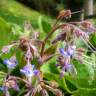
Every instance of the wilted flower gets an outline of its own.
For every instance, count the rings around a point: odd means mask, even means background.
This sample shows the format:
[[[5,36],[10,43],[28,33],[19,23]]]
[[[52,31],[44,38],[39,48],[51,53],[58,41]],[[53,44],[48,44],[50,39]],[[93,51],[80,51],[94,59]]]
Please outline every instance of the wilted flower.
[[[86,33],[88,32],[85,32],[79,28],[75,26],[73,26],[74,28],[74,33],[77,38],[81,37],[85,38],[89,38],[88,34]]]
[[[67,18],[65,19],[70,18],[71,18],[71,11],[69,10],[63,10],[61,11],[60,12],[58,18]]]
[[[11,88],[17,91],[19,91],[19,87],[16,81],[17,80],[11,80],[11,79],[5,82],[7,83],[5,84],[7,88]]]
[[[88,21],[84,21],[80,23],[82,24],[81,25],[85,28],[89,30],[89,33],[91,31],[92,32],[96,31],[96,29],[92,24],[92,23]]]
[[[83,27],[88,28],[92,25],[91,22],[87,21],[82,21],[81,24]]]
[[[14,69],[16,66],[18,62],[17,61],[15,56],[13,56],[9,59],[5,59],[4,61],[4,65],[5,63],[9,69]]]
[[[32,55],[30,48],[29,46],[27,52],[25,55],[26,60],[29,59],[31,60],[33,56]]]
[[[32,53],[33,56],[38,57],[38,52],[37,47],[30,43],[30,49]]]
[[[26,51],[25,58],[27,59],[31,58],[29,59],[33,59],[33,57],[38,57],[38,53],[37,46],[34,45],[37,44],[38,41],[37,40],[29,39],[26,37],[21,37],[20,40],[20,45],[19,45],[22,50],[25,51]],[[34,42],[33,43],[33,41],[34,41]],[[39,45],[38,44],[38,46],[39,46]]]
[[[53,44],[59,41],[64,41],[66,37],[66,32],[64,32],[60,34],[56,37],[57,38],[53,40],[52,43]]]
[[[4,46],[1,51],[3,52],[1,53],[8,53],[10,50],[14,45],[13,43],[12,45]]]

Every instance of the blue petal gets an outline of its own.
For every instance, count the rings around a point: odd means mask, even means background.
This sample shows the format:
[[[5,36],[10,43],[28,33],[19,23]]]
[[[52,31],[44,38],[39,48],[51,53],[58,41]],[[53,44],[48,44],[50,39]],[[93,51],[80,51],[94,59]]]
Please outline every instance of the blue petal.
[[[74,50],[72,49],[68,49],[67,53],[70,57],[71,56],[74,54]]]
[[[39,70],[35,70],[33,71],[35,75],[38,75],[39,74]]]
[[[27,72],[23,69],[20,69],[20,72],[24,74]]]
[[[29,69],[26,65],[23,69],[19,69],[21,70],[19,71],[27,76],[31,76],[30,77],[33,75],[33,71],[31,69],[30,71],[30,67]]]
[[[7,67],[9,68],[13,68],[17,65],[12,64],[8,64]]]
[[[6,59],[2,62],[7,65],[9,60],[10,59]]]
[[[7,67],[11,69],[15,67],[17,64],[17,62],[12,62],[8,59],[6,59],[2,62],[7,65]]]
[[[0,86],[0,91],[6,91],[7,89],[7,87],[5,86]]]
[[[67,52],[62,48],[59,48],[60,53],[65,56],[67,56]]]

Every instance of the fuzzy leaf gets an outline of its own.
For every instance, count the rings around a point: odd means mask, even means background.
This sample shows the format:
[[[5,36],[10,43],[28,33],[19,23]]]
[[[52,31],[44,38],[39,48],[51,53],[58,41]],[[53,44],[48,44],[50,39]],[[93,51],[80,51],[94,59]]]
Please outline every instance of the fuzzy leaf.
[[[81,88],[79,89],[73,93],[74,94],[70,96],[96,96],[96,88]]]

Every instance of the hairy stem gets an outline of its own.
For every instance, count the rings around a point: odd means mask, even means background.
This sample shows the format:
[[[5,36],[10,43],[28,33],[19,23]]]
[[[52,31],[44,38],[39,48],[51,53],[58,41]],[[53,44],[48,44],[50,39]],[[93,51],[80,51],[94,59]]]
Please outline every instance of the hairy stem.
[[[44,51],[45,45],[48,39],[49,37],[50,39],[50,37],[56,30],[62,26],[65,26],[67,24],[57,25],[58,21],[62,19],[63,18],[57,18],[57,19],[52,28],[52,29],[48,34],[44,40],[42,45],[41,52],[41,58],[42,56]],[[71,15],[76,14],[84,11],[80,10],[80,11],[72,12]]]
[[[55,31],[63,26],[66,26],[68,24],[66,23],[59,25],[56,26],[52,29],[44,40],[43,44],[42,45],[41,54],[41,58],[42,56],[44,51],[45,45],[47,41],[50,37]]]
[[[29,82],[19,77],[13,76],[9,76],[11,77],[7,80],[15,79],[16,80],[20,80],[27,84],[29,86],[30,86]]]

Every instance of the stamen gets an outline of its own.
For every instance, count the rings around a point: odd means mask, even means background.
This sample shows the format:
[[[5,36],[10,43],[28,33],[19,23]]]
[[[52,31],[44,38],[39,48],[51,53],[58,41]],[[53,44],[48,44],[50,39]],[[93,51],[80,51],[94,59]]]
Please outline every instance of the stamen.
[[[71,13],[73,16],[73,14],[82,13],[83,11],[82,9],[81,11],[76,11]]]

